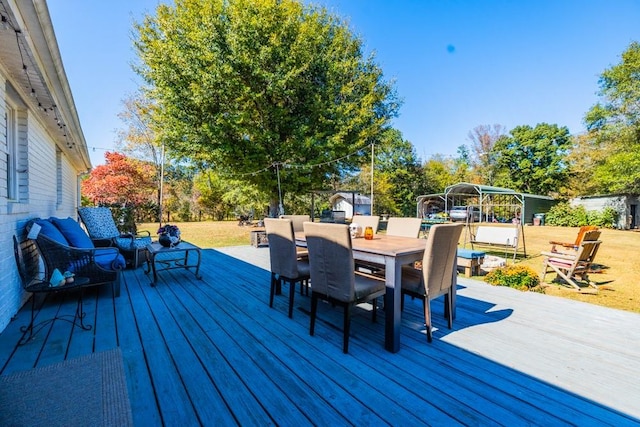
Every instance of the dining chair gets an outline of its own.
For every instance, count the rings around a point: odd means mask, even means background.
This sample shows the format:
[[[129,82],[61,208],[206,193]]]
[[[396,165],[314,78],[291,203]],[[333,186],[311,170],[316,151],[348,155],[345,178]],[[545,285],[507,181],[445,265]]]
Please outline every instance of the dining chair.
[[[280,219],[290,219],[293,224],[294,233],[303,233],[303,223],[311,220],[309,215],[280,215]],[[297,254],[299,258],[308,257],[308,252],[306,248],[301,247],[297,247]]]
[[[318,300],[322,299],[334,305],[342,306],[344,310],[343,325],[343,352],[348,353],[350,327],[352,307],[360,303],[373,301],[372,322],[376,321],[376,298],[384,295],[386,290],[384,281],[373,279],[356,274],[352,249],[351,238],[348,225],[343,224],[317,223],[305,222],[304,227],[305,237],[309,253],[309,258],[311,277],[311,302],[310,335],[314,335],[317,312]]]
[[[366,227],[372,227],[374,234],[377,234],[378,229],[380,217],[376,215],[355,215],[352,219],[352,224],[358,224],[361,228],[363,235]],[[382,266],[367,262],[363,261],[356,261],[356,270],[367,273],[374,273],[378,272],[382,270]]]
[[[293,224],[293,228],[295,233],[301,232],[305,231],[303,229],[303,223],[311,220],[309,215],[280,215],[281,220],[282,219],[289,219],[291,220]]]
[[[454,289],[453,284],[454,265],[456,260],[458,243],[464,224],[437,224],[432,226],[427,238],[421,269],[417,269],[412,266],[403,266],[402,275],[402,299],[406,295],[423,299],[424,315],[428,342],[432,342],[432,327],[430,302],[440,296],[445,295],[445,313],[447,317],[449,330],[452,328],[453,316],[452,302]]]
[[[296,248],[295,237],[292,219],[287,219],[265,218],[264,220],[269,246],[271,278],[269,306],[273,308],[274,295],[280,291],[282,281],[289,283],[289,301],[288,316],[292,319],[294,302],[295,286],[296,283],[300,283],[302,287],[308,287],[310,276],[309,264],[298,256]]]
[[[367,226],[372,227],[374,234],[376,234],[378,230],[379,223],[380,217],[376,215],[355,215],[352,219],[352,224],[356,223],[362,228],[363,232]]]
[[[422,218],[402,217],[391,217],[388,219],[386,235],[393,236],[407,237],[418,238],[422,223]]]

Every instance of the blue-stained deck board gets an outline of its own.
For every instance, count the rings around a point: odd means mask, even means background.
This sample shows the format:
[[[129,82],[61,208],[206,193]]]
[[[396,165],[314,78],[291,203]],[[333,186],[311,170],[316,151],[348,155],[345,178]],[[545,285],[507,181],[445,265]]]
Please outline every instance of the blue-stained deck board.
[[[426,343],[421,302],[407,300],[403,318],[401,352],[392,354],[384,350],[384,315],[372,324],[367,306],[354,310],[349,356],[341,354],[341,309],[321,304],[315,337],[309,336],[308,298],[297,293],[293,320],[287,317],[288,291],[277,297],[273,309],[268,307],[269,272],[212,250],[203,250],[202,280],[196,280],[190,272],[175,270],[159,273],[158,287],[151,287],[143,269],[125,271],[120,298],[113,298],[110,286],[87,290],[85,309],[93,331],[81,331],[60,320],[27,345],[16,348],[20,326],[28,322],[28,304],[0,336],[0,375],[40,366],[83,354],[121,346],[135,425],[361,425],[473,424],[478,425],[565,424],[632,425],[640,423],[634,406],[625,414],[608,406],[619,404],[613,397],[608,404],[589,399],[589,395],[605,396],[590,371],[567,372],[568,368],[558,363],[569,352],[582,359],[594,353],[598,364],[609,362],[615,366],[601,366],[599,374],[615,378],[615,384],[601,378],[602,387],[622,393],[618,399],[633,402],[627,395],[638,394],[637,331],[614,330],[630,316],[586,307],[594,313],[596,339],[586,336],[584,326],[574,322],[578,315],[585,316],[585,308],[569,301],[560,305],[569,318],[563,325],[546,319],[562,319],[557,299],[541,299],[510,290],[461,286],[454,329],[448,330],[442,314],[442,300],[434,301],[435,342]],[[45,318],[59,309],[73,313],[76,298],[56,298],[49,300],[38,317]],[[545,337],[553,337],[556,346],[545,346]],[[553,381],[556,371],[560,380]]]

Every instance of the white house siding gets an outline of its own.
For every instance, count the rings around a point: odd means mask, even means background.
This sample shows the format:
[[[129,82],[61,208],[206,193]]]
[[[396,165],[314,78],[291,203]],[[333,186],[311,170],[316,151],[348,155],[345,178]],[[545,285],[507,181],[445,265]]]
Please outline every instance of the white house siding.
[[[57,179],[56,147],[51,137],[36,117],[25,111],[19,113],[19,140],[18,165],[19,199],[10,201],[5,197],[7,184],[6,175],[6,161],[4,157],[0,160],[0,218],[0,331],[2,331],[29,296],[22,290],[15,263],[12,235],[22,236],[27,220],[38,217],[60,216],[58,217],[75,216],[79,196],[75,169],[62,152],[60,164],[61,180]],[[5,80],[0,73],[0,117],[4,117],[5,103]],[[6,130],[2,119],[0,127],[0,133],[3,143]],[[57,185],[62,182],[61,203],[58,203],[58,192]]]

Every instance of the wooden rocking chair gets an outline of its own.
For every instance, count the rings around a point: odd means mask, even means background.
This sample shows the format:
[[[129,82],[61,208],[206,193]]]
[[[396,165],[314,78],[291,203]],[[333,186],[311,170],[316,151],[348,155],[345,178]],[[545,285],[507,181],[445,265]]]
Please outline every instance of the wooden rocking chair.
[[[573,249],[580,246],[585,237],[585,233],[592,231],[597,231],[599,227],[591,225],[581,226],[574,242],[568,242],[552,241],[548,242],[552,245],[551,251],[554,252],[563,251]],[[597,240],[597,236],[596,238],[593,240]],[[562,248],[558,248],[559,245]]]
[[[541,252],[545,257],[543,261],[543,282],[549,268],[556,272],[559,278],[563,279],[568,285],[581,292],[584,286],[579,286],[578,281],[585,283],[597,289],[595,283],[589,281],[588,275],[591,267],[601,243],[598,239],[601,231],[593,230],[585,233],[584,238],[574,253],[566,252]]]

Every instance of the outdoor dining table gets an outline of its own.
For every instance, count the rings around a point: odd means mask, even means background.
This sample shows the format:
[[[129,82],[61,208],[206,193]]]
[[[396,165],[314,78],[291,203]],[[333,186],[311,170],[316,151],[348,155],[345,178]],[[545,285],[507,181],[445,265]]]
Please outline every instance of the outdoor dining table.
[[[398,352],[400,348],[401,304],[401,281],[402,265],[411,264],[417,261],[421,261],[426,247],[425,239],[417,238],[390,236],[382,234],[376,234],[372,240],[367,240],[363,238],[352,238],[352,252],[355,260],[377,264],[384,267],[387,292],[385,294],[385,349],[391,352]],[[456,269],[454,265],[452,280],[453,300],[450,308],[455,317]],[[306,247],[305,233],[296,233],[295,236],[297,245]]]

